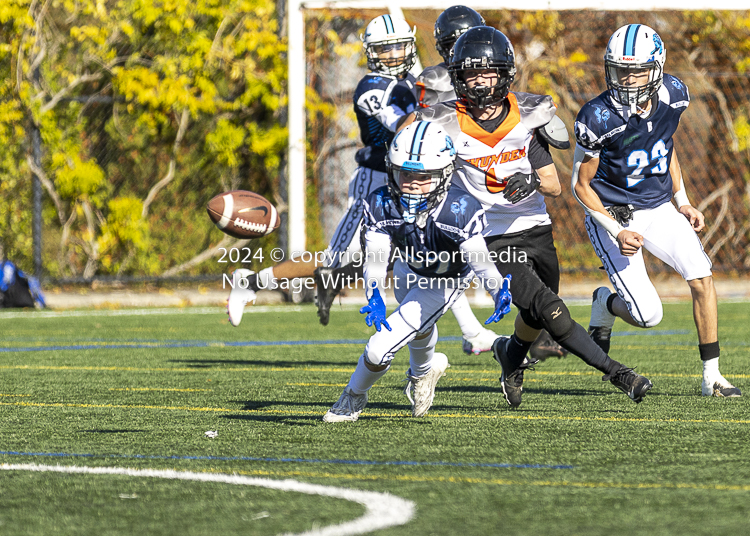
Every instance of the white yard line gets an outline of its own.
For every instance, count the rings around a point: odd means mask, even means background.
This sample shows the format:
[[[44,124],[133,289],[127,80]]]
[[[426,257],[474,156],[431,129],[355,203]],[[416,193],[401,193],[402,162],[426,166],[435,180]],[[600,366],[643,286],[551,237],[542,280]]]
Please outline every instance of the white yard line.
[[[55,466],[31,464],[0,464],[0,470],[69,473],[104,475],[120,475],[147,478],[154,478],[224,483],[238,485],[257,486],[271,489],[317,495],[347,500],[361,504],[367,509],[363,516],[352,521],[300,533],[296,536],[344,536],[368,533],[377,530],[405,524],[413,518],[415,513],[415,503],[386,493],[374,492],[318,485],[289,480],[278,481],[234,475],[188,472],[169,470],[142,470],[125,468],[107,467]]]

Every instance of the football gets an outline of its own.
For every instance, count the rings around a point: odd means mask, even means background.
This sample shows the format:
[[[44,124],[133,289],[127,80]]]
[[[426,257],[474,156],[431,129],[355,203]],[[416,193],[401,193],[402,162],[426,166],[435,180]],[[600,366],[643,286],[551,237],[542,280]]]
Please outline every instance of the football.
[[[280,220],[277,210],[271,203],[262,196],[250,191],[235,190],[220,194],[210,200],[207,206],[208,215],[217,227],[225,233],[233,237],[241,239],[258,238],[269,234],[279,227]]]

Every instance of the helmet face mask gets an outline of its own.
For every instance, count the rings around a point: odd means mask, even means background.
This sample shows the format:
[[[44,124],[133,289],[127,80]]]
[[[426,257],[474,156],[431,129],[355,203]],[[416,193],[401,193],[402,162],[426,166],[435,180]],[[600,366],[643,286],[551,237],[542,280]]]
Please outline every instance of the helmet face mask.
[[[457,95],[471,107],[484,108],[502,103],[508,94],[516,72],[513,48],[506,36],[494,28],[483,26],[469,29],[457,40],[452,50],[448,69]],[[491,86],[468,84],[467,80],[476,76],[477,72],[494,75],[495,82]]]
[[[403,76],[415,65],[417,57],[414,30],[403,20],[393,18],[389,15],[382,15],[372,20],[368,25],[365,34],[361,37],[367,60],[368,68],[373,71],[396,76]]]
[[[610,38],[604,58],[606,82],[612,98],[620,104],[634,108],[650,100],[658,91],[662,84],[664,63],[666,58],[666,52],[660,37],[653,29],[644,25],[631,24],[618,29]]]
[[[405,222],[424,227],[430,211],[442,202],[450,186],[456,153],[452,140],[438,124],[419,121],[409,125],[397,134],[390,146],[386,161],[388,180],[388,187]]]
[[[434,35],[436,42],[436,49],[446,63],[449,61],[450,52],[457,39],[470,28],[477,26],[485,26],[485,19],[477,12],[469,7],[459,5],[448,8],[439,15],[436,21],[434,29]]]

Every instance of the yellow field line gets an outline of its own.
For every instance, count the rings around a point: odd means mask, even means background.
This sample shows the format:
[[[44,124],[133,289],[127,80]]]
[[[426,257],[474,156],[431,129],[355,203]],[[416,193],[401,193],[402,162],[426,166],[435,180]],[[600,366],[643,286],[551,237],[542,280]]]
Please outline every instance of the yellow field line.
[[[713,485],[686,483],[636,483],[612,482],[583,482],[536,480],[529,481],[502,479],[493,479],[462,477],[419,476],[405,475],[375,475],[322,473],[299,471],[274,471],[256,470],[254,471],[235,471],[231,473],[247,476],[275,476],[354,480],[414,482],[427,482],[515,486],[560,487],[567,487],[597,489],[607,488],[612,489],[638,489],[642,490],[651,489],[683,489],[729,491],[750,491],[750,485],[729,485],[717,484]],[[220,470],[206,470],[202,472],[217,473],[224,473]]]
[[[540,415],[490,414],[430,413],[429,417],[433,419],[455,419],[459,418],[468,419],[487,419],[533,421],[564,421],[587,422],[628,422],[651,423],[730,424],[750,424],[750,420],[712,419],[669,419],[600,417],[556,416]],[[176,406],[134,405],[124,404],[90,404],[56,403],[14,402],[0,402],[0,406],[55,408],[129,409],[151,409],[160,410],[250,414],[300,416],[319,415],[322,419],[323,411],[272,410],[270,409],[252,410],[233,408],[223,408]],[[373,417],[400,418],[409,416],[407,412],[387,413],[368,412],[365,417]]]
[[[62,366],[10,365],[0,366],[0,370],[38,370],[101,371],[152,372],[195,372],[204,373],[208,371],[212,373],[223,372],[294,372],[298,371],[313,372],[337,372],[351,374],[355,368],[315,367],[238,367],[196,368],[140,367],[94,366]],[[526,372],[526,374],[548,376],[601,376],[602,372],[594,371],[543,371],[535,370]],[[485,374],[496,375],[500,373],[500,369],[462,369],[459,364],[454,371],[448,370],[446,374]],[[698,378],[703,378],[700,374],[654,373],[643,371],[647,377]],[[724,374],[725,378],[744,379],[750,378],[748,374]]]
[[[0,397],[29,397],[32,395],[24,394],[0,394]]]
[[[213,389],[190,389],[168,388],[110,388],[109,391],[163,391],[186,392],[198,392],[213,391]]]

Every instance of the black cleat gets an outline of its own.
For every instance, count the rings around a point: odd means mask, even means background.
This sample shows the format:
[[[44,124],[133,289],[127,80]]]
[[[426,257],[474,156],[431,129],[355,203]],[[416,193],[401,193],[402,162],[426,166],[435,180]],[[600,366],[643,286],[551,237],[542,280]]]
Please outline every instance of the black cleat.
[[[335,298],[339,291],[332,282],[333,268],[320,267],[315,269],[314,274],[314,279],[317,290],[317,313],[320,323],[325,326],[328,325],[330,317],[330,309]]]
[[[568,351],[558,344],[549,334],[546,330],[542,330],[540,334],[534,342],[529,350],[529,354],[531,358],[537,361],[542,361],[551,357],[564,358],[568,353]]]
[[[622,366],[618,371],[613,374],[603,376],[602,381],[609,381],[614,385],[625,393],[636,403],[642,402],[644,396],[653,386],[652,382],[646,378],[638,374],[628,367]]]
[[[523,374],[525,370],[538,363],[538,361],[530,361],[526,359],[518,366],[514,370],[507,354],[507,346],[510,340],[510,337],[500,337],[493,343],[493,354],[495,359],[501,366],[503,370],[500,380],[502,389],[506,402],[513,408],[519,407],[521,403],[522,397]]]

